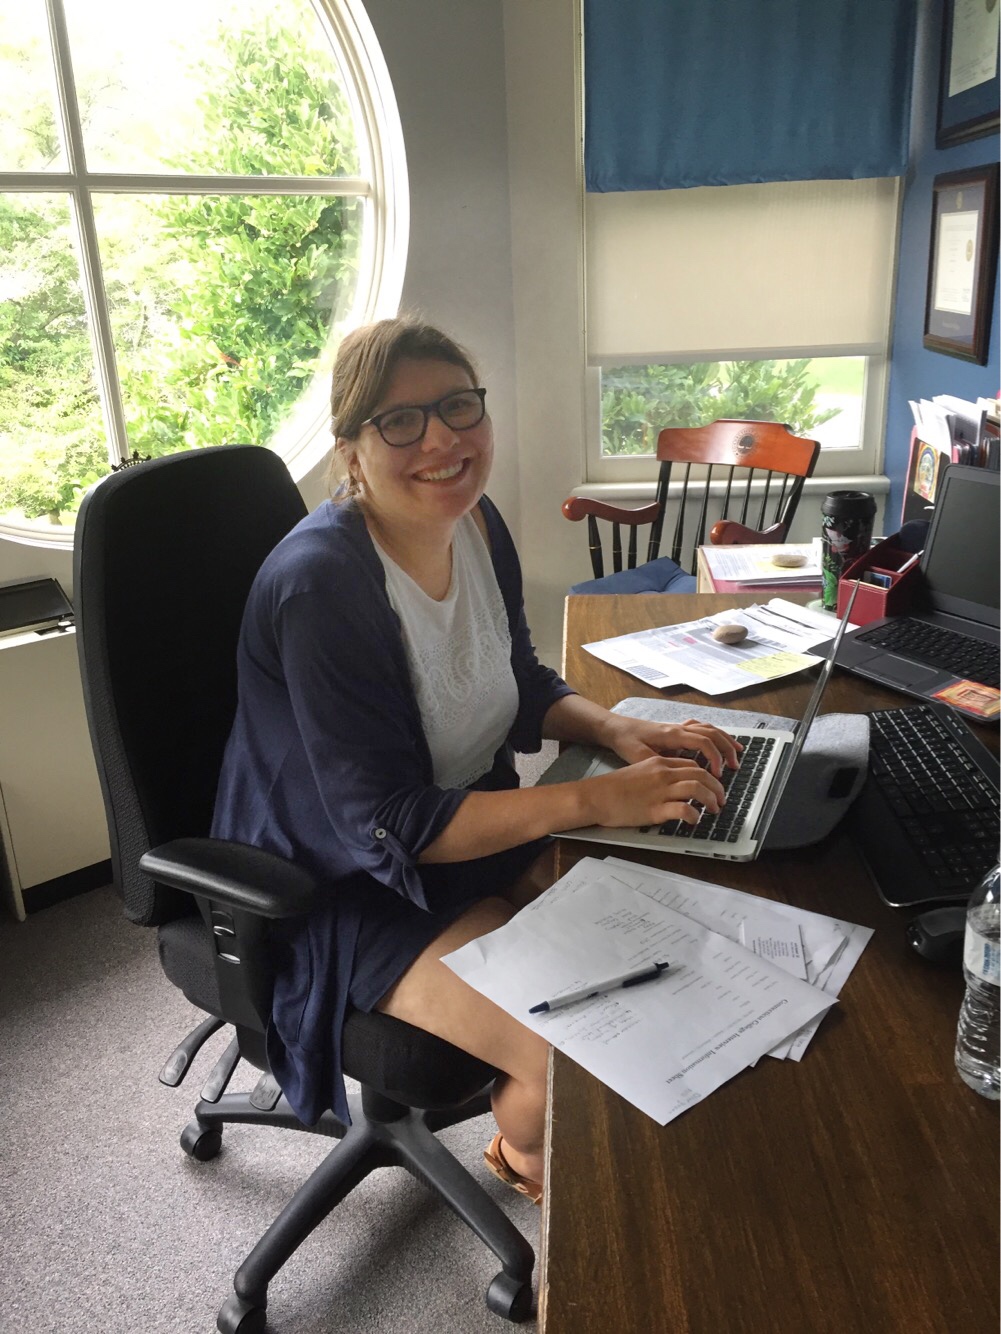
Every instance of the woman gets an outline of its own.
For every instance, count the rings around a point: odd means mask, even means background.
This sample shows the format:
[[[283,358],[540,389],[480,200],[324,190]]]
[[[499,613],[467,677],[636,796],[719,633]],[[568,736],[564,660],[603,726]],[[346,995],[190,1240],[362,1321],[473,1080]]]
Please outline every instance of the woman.
[[[717,811],[723,799],[721,765],[736,766],[737,744],[715,728],[691,723],[675,727],[619,717],[579,697],[536,659],[524,618],[519,564],[506,526],[484,493],[493,459],[492,428],[472,361],[447,335],[414,320],[396,318],[354,331],[341,344],[333,375],[334,464],[342,479],[334,497],[297,525],[264,563],[247,603],[239,648],[239,705],[221,776],[213,833],[264,847],[309,866],[330,885],[329,903],[288,936],[278,972],[268,1051],[273,1070],[298,1117],[312,1123],[328,1105],[347,1120],[339,1043],[346,1006],[380,1010],[440,1036],[500,1070],[492,1094],[498,1133],[484,1155],[488,1168],[533,1199],[541,1198],[547,1043],[452,974],[441,957],[501,925],[551,883],[550,834],[588,824],[622,826],[697,818],[691,800]],[[629,762],[616,773],[576,782],[520,790],[511,752],[537,752],[544,737],[602,745]],[[674,752],[702,752],[709,770]]]

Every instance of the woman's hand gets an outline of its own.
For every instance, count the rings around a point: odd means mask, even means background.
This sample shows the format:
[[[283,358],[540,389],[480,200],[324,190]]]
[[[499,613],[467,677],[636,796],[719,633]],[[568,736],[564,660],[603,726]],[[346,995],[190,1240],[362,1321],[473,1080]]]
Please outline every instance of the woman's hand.
[[[726,733],[713,726],[692,720],[676,725],[610,714],[605,726],[602,743],[630,765],[636,764],[653,756],[703,755],[712,775],[719,777],[724,766],[735,769],[742,746]]]
[[[652,755],[609,773],[582,780],[581,787],[585,790],[590,823],[611,827],[658,825],[678,818],[692,825],[698,822],[700,808],[689,804],[695,802],[714,814],[719,812],[725,798],[721,782],[693,759]]]

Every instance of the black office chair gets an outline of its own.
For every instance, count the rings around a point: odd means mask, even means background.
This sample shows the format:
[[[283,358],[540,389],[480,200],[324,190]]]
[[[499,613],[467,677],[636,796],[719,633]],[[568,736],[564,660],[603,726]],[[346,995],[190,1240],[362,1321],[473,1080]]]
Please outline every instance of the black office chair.
[[[349,1011],[342,1042],[345,1071],[362,1085],[347,1127],[328,1110],[313,1127],[299,1123],[269,1070],[264,1043],[274,981],[269,936],[273,923],[307,914],[324,893],[304,869],[256,848],[208,838],[218,772],[236,704],[236,645],[245,599],[262,559],[307,511],[283,461],[263,447],[227,446],[182,453],[123,467],[96,485],[82,504],[75,533],[74,584],[78,644],[87,713],[109,824],[115,885],[132,922],[156,928],[161,963],[168,979],[209,1016],[177,1047],[160,1076],[166,1084],[179,1085],[203,1041],[224,1024],[232,1024],[236,1035],[210,1074],[180,1144],[199,1162],[216,1156],[226,1122],[277,1126],[324,1135],[341,1141],[307,1179],[241,1265],[217,1320],[221,1334],[259,1334],[266,1324],[267,1284],[307,1236],[370,1171],[399,1164],[436,1191],[497,1256],[503,1266],[485,1294],[488,1308],[515,1323],[531,1315],[534,1250],[482,1187],[435,1137],[435,1131],[488,1111],[493,1068],[429,1034],[382,1014]],[[240,1057],[264,1073],[250,1094],[224,1092]]]

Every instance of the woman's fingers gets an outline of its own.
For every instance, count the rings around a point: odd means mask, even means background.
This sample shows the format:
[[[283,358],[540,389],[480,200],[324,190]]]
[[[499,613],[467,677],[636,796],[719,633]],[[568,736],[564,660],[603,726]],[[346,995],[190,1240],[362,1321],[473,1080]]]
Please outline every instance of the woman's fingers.
[[[619,827],[657,823],[672,818],[681,818],[693,823],[697,821],[698,811],[687,803],[694,802],[714,814],[720,810],[724,801],[724,790],[718,779],[694,761],[678,757],[655,756],[590,781],[596,785],[596,823]]]
[[[682,728],[686,748],[698,751],[706,757],[714,774],[719,774],[724,764],[731,768],[738,767],[740,753],[743,748],[739,742],[722,730],[707,724],[702,724],[690,719]]]

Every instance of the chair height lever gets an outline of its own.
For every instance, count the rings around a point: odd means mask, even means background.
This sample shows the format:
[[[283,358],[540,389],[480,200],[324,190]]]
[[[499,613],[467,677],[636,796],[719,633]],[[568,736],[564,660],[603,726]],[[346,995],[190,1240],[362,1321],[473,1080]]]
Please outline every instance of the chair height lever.
[[[185,1077],[191,1061],[209,1037],[223,1026],[224,1021],[213,1016],[205,1020],[183,1039],[168,1059],[158,1077],[161,1082],[170,1087],[178,1087]]]

